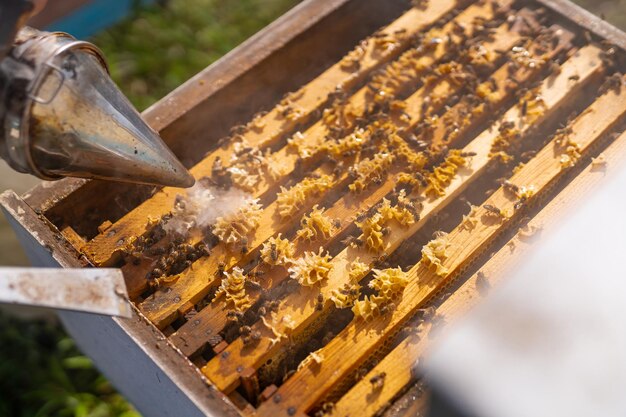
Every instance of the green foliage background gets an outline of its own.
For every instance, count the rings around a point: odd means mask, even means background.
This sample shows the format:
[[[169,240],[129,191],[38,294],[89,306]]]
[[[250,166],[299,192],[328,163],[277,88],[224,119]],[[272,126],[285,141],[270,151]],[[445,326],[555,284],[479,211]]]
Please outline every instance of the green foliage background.
[[[574,2],[600,16],[612,24],[623,30],[626,30],[626,0],[574,0]]]
[[[94,368],[90,360],[79,352],[70,338],[60,329],[59,325],[52,321],[37,320],[33,321],[16,319],[0,312],[0,416],[15,417],[37,416],[74,417],[140,417]]]
[[[134,17],[97,36],[93,40],[105,53],[109,61],[113,77],[135,105],[141,110],[147,107],[268,24],[300,1],[298,0],[171,0],[165,8],[154,6],[140,9]]]

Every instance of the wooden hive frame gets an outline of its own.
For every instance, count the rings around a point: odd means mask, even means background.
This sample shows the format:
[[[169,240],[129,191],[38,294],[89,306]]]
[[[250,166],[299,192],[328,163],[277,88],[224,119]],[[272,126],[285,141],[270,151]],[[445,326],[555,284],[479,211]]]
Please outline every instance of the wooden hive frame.
[[[626,136],[622,135],[626,100],[617,71],[623,67],[624,34],[567,2],[550,0],[478,2],[445,0],[424,2],[412,8],[405,1],[308,0],[147,111],[144,115],[197,176],[218,178],[242,143],[249,148],[270,149],[278,170],[238,183],[261,202],[254,231],[234,245],[210,241],[210,256],[200,244],[207,231],[192,229],[184,247],[160,231],[182,191],[69,179],[40,186],[21,197],[5,192],[2,206],[37,266],[122,266],[135,308],[134,320],[102,319],[79,313],[63,313],[64,324],[110,379],[147,415],[372,415],[384,412],[399,416],[422,407],[422,388],[413,367],[430,341],[423,335],[464,313],[497,278],[496,271],[521,256],[540,223],[546,229],[557,207],[599,179],[595,157],[602,149],[610,169],[623,153]],[[312,257],[323,245],[331,270],[317,283],[288,279],[297,274],[281,266],[271,267],[273,255],[265,251],[265,263],[257,255],[279,236],[295,241],[292,258]],[[405,269],[394,299],[381,301],[367,289],[354,310],[338,308],[333,301],[345,288],[368,284],[397,264]],[[243,305],[239,316],[217,288],[229,277],[235,276],[241,267],[253,283],[238,292]],[[194,253],[175,273],[154,272],[159,257],[167,248]],[[329,220],[328,227],[312,240],[295,237],[309,223],[317,205],[317,218]],[[368,235],[366,221],[392,211],[396,217],[371,223],[373,232]],[[306,197],[294,206],[284,202],[295,189]],[[247,127],[232,130],[230,140],[217,141],[233,126],[251,120]],[[368,141],[377,145],[366,152],[353,144]],[[468,215],[465,199],[475,204]]]

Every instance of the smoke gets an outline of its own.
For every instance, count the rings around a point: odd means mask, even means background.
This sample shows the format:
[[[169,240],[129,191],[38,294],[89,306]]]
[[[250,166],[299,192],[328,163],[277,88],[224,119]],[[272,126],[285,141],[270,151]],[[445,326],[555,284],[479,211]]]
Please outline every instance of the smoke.
[[[201,231],[214,224],[217,218],[227,216],[235,212],[241,207],[248,203],[252,199],[251,195],[239,189],[234,188],[226,189],[220,188],[207,181],[198,180],[193,187],[187,190],[186,195],[177,195],[173,217],[163,226],[167,233],[174,233],[183,236],[188,236],[191,231]]]

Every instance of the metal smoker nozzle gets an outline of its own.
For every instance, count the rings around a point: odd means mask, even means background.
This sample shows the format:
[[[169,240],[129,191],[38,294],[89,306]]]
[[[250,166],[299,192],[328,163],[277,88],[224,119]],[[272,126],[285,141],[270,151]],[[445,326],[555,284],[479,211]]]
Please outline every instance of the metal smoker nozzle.
[[[25,27],[18,35],[16,45],[0,66],[0,72],[5,79],[2,94],[5,115],[3,124],[0,128],[4,142],[0,152],[16,170],[33,174],[45,180],[69,176],[181,187],[190,187],[196,181],[155,132],[142,120],[140,115],[110,79],[104,58],[98,49],[90,43],[78,41],[66,34],[41,32]]]

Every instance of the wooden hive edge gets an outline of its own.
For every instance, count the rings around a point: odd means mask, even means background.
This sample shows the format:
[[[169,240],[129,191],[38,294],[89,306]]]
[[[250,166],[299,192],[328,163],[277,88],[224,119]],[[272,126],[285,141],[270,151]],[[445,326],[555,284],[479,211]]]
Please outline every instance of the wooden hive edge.
[[[608,22],[569,0],[535,0],[533,1],[528,1],[529,4],[535,3],[546,7],[562,17],[573,23],[578,27],[586,30],[614,44],[626,52],[626,33]]]

